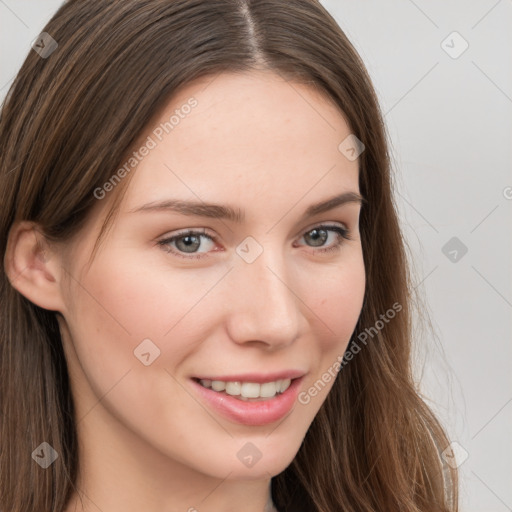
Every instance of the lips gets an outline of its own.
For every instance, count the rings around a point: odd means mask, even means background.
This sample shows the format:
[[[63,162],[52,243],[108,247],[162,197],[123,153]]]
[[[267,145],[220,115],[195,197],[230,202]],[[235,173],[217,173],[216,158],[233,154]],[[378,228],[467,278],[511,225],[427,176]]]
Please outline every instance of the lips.
[[[300,376],[293,378],[289,387],[283,392],[271,398],[245,401],[225,393],[221,393],[204,387],[195,379],[190,379],[194,391],[208,408],[234,422],[249,426],[258,426],[270,424],[279,420],[290,413],[297,399],[304,373],[299,371]],[[259,381],[260,383],[271,382],[273,378],[278,380],[289,373],[280,372],[272,374],[263,375],[249,374],[213,377],[214,379],[225,380],[225,382],[234,382],[234,379],[250,379],[254,382]]]

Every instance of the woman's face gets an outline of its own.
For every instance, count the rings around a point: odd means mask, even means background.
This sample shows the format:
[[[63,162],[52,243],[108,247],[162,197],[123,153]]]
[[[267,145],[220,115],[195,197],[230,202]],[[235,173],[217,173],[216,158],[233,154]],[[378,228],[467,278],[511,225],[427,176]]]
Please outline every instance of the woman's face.
[[[247,479],[274,476],[291,464],[309,427],[333,385],[332,370],[344,352],[360,314],[366,283],[358,224],[361,203],[352,200],[315,213],[313,206],[345,193],[358,194],[358,162],[337,148],[351,133],[341,114],[331,103],[307,86],[288,82],[267,71],[247,74],[223,74],[187,85],[170,103],[135,145],[137,168],[128,162],[124,174],[133,173],[117,217],[90,266],[88,260],[115,187],[108,185],[96,193],[99,202],[87,225],[63,254],[61,327],[69,367],[80,435],[120,454],[128,444],[139,465],[152,458],[168,465],[218,478]],[[242,400],[239,394],[271,396],[293,379],[287,391],[272,398]],[[203,387],[196,379],[222,381],[215,384],[217,391]]]

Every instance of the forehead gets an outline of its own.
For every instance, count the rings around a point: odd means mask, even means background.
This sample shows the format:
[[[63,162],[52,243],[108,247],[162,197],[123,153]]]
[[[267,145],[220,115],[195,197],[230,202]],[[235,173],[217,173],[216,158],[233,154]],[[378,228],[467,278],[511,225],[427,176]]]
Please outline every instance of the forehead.
[[[310,86],[287,81],[276,74],[266,71],[240,74],[223,74],[199,80],[181,89],[153,120],[141,136],[135,149],[149,148],[137,164],[122,204],[122,210],[127,211],[144,201],[165,199],[170,195],[184,198],[205,199],[214,197],[219,201],[243,203],[257,197],[270,201],[288,196],[297,200],[314,187],[330,192],[334,185],[339,190],[357,187],[358,163],[345,158],[337,147],[351,132],[341,112],[330,99]]]

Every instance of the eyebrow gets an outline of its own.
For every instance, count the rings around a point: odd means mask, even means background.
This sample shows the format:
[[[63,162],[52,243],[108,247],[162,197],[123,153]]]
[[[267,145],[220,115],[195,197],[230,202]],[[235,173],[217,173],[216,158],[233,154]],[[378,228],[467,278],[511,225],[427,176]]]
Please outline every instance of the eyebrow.
[[[245,219],[245,213],[240,208],[236,208],[226,205],[193,201],[187,201],[176,199],[167,199],[162,201],[152,202],[129,210],[127,213],[163,211],[169,211],[185,215],[228,220],[237,223],[242,223]],[[317,215],[348,203],[357,203],[362,204],[368,202],[361,195],[355,192],[345,192],[310,206],[305,210],[304,217]]]

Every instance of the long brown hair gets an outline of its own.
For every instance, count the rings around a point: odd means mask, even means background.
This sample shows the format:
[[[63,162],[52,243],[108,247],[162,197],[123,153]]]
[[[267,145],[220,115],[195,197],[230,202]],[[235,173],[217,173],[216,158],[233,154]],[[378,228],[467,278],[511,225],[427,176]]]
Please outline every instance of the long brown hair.
[[[344,360],[333,387],[309,429],[291,466],[271,480],[273,500],[280,511],[356,512],[367,511],[447,512],[457,510],[457,475],[455,469],[444,467],[440,453],[450,443],[443,429],[419,393],[411,371],[412,307],[414,303],[406,250],[393,197],[391,166],[383,117],[363,62],[338,25],[317,0],[70,0],[64,3],[43,30],[59,44],[46,59],[31,50],[10,88],[0,116],[0,252],[5,256],[8,236],[14,221],[32,220],[47,240],[65,242],[78,233],[97,201],[93,191],[110,179],[144,128],[180,87],[201,76],[266,67],[293,82],[312,84],[338,105],[353,133],[366,145],[359,159],[359,189],[366,200],[359,218],[367,284],[363,308],[347,352],[355,353],[350,361]],[[73,403],[57,319],[58,312],[45,310],[30,302],[13,287],[3,265],[0,277],[0,509],[8,512],[63,511],[73,491],[79,462]],[[44,440],[56,450],[60,457],[44,472],[32,461],[31,452]],[[383,328],[375,327],[378,320],[397,303],[401,309]],[[117,200],[130,181],[128,175],[116,188]],[[108,214],[103,229],[113,221],[118,199]]]

